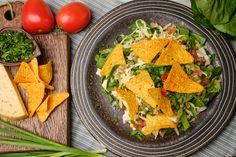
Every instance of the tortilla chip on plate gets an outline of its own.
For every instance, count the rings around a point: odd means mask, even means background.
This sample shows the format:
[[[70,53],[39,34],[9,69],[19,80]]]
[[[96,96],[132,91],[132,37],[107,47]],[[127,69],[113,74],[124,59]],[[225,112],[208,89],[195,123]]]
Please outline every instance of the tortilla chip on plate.
[[[112,69],[115,65],[124,65],[126,64],[123,52],[123,48],[121,44],[117,44],[116,46],[108,57],[108,58],[105,63],[100,72],[101,75],[104,76],[109,75]]]
[[[135,54],[141,58],[144,62],[149,63],[153,60],[158,53],[168,44],[170,40],[168,39],[155,39],[153,40],[143,40],[137,43],[133,44],[132,44],[131,48]]]
[[[192,55],[187,51],[179,44],[174,40],[171,40],[169,44],[168,45],[165,50],[163,50],[160,56],[157,60],[155,64],[158,66],[166,66],[171,65],[175,62],[177,62],[181,64],[188,64],[193,63],[194,59]]]
[[[172,67],[168,76],[165,82],[163,87],[167,90],[174,92],[183,93],[195,93],[202,92],[204,89],[204,87],[198,83],[191,80],[181,67],[180,64],[175,62],[176,63],[173,63]]]
[[[125,83],[125,86],[139,97],[141,98],[148,103],[151,107],[155,108],[156,106],[156,102],[150,95],[148,91],[148,89],[152,88],[156,88],[155,87],[154,83],[152,79],[147,71],[143,71],[131,79],[129,81]]]
[[[30,68],[31,68],[39,82],[43,82],[44,83],[46,88],[52,90],[54,89],[54,87],[50,85],[46,82],[43,81],[39,76],[39,68],[37,58],[32,59],[29,63]]]
[[[40,82],[41,83],[20,83],[19,85],[26,90],[26,91],[28,95],[28,109],[29,117],[32,117],[39,106],[41,104],[45,94],[45,86],[44,84]]]
[[[164,114],[160,114],[153,116],[152,116],[148,114],[147,113],[146,120],[146,126],[144,130],[143,129],[143,134],[146,135],[148,135],[152,133],[153,132],[161,130],[159,129],[170,128],[175,128],[178,126],[172,121],[171,120],[169,116],[168,118],[168,116]]]
[[[52,111],[58,106],[66,99],[69,97],[69,93],[55,93],[57,94],[52,94],[48,95],[48,96],[42,104],[37,111],[38,116],[41,122],[45,122]],[[46,108],[48,109],[46,111],[42,111]],[[45,106],[42,106],[43,105]]]
[[[31,69],[29,65],[25,62],[22,62],[15,76],[14,81],[16,83],[37,83],[38,81],[38,80],[34,73]]]
[[[148,91],[151,96],[157,103],[158,108],[165,114],[169,116],[173,116],[173,112],[171,107],[171,103],[167,96],[162,95],[161,90],[161,88],[152,88],[148,90]]]
[[[52,78],[53,71],[52,68],[52,61],[49,61],[48,63],[44,65],[40,65],[38,69],[40,79],[44,81],[45,83],[49,84],[51,82]]]
[[[131,120],[135,119],[136,114],[137,116],[138,108],[138,104],[136,100],[136,97],[134,93],[130,91],[126,91],[119,88],[115,88],[115,90],[121,98],[122,99],[127,103],[127,106],[126,106]]]

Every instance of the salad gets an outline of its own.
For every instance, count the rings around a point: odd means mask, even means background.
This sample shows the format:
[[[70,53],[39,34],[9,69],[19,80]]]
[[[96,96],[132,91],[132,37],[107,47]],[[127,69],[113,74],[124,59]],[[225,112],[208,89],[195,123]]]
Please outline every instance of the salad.
[[[130,27],[132,32],[126,35],[124,34],[119,35],[114,41],[115,46],[107,49],[101,50],[96,54],[95,58],[97,65],[97,75],[101,77],[101,90],[106,93],[111,103],[124,111],[123,120],[124,123],[129,123],[132,129],[131,134],[140,139],[145,135],[150,135],[155,137],[168,135],[174,132],[179,135],[181,131],[188,131],[191,126],[191,123],[195,121],[200,113],[207,109],[207,105],[220,90],[220,82],[221,68],[217,67],[213,64],[216,59],[216,55],[210,54],[205,44],[206,39],[202,36],[193,32],[182,26],[170,23],[164,26],[162,26],[156,22],[148,23],[141,19],[137,19]]]

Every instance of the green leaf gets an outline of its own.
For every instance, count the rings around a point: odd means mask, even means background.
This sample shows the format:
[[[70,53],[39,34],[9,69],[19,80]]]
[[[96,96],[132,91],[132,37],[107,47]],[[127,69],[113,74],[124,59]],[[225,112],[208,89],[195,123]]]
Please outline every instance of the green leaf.
[[[236,30],[235,25],[236,27],[236,11],[234,15],[231,20],[232,21],[227,22],[229,23],[222,24],[218,24],[214,25],[215,28],[220,31],[224,33],[228,34],[232,36],[236,36]]]
[[[104,50],[99,51],[99,52],[97,55],[96,53],[95,60],[97,63],[96,64],[99,69],[101,69],[104,65],[110,53],[112,52],[113,48],[109,48]]]
[[[182,126],[184,131],[187,131],[190,127],[189,120],[188,122],[187,116],[185,112],[184,111],[180,119]]]

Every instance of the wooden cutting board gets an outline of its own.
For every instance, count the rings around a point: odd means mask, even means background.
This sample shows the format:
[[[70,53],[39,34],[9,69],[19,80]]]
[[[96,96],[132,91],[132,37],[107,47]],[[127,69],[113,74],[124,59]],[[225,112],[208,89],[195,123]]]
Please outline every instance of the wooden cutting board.
[[[41,49],[42,55],[38,57],[39,65],[47,63],[50,59],[53,63],[53,79],[50,84],[54,86],[55,89],[52,91],[46,91],[47,94],[54,93],[65,92],[69,92],[69,57],[70,59],[69,50],[69,37],[65,34],[47,34],[43,35],[39,35],[33,36],[36,41]],[[30,131],[36,134],[49,139],[66,145],[70,144],[69,134],[70,128],[70,103],[69,98],[58,107],[54,110],[46,122],[42,123],[39,120],[38,116],[34,114],[34,117],[19,121],[9,121],[13,124]],[[21,10],[23,3],[19,2],[11,3],[15,16],[12,20],[8,20],[5,18],[9,18],[9,12],[5,13],[10,9],[10,5],[6,5],[0,6],[0,27],[12,26],[16,27],[21,28]],[[17,147],[8,145],[4,145],[0,144],[0,152],[4,152],[23,151],[30,150],[29,148]],[[27,96],[25,92],[21,89],[19,89],[22,96],[25,104],[27,104]],[[16,67],[9,67],[9,71],[10,70],[14,76],[19,66]],[[7,120],[1,117],[0,117],[0,119]]]

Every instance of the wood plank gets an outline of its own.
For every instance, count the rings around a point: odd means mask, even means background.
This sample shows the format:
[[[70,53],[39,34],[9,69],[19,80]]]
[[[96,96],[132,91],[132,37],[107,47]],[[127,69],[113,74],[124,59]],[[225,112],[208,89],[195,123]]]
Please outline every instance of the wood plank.
[[[41,50],[42,54],[39,58],[38,56],[39,65],[47,63],[51,59],[53,63],[53,79],[51,83],[55,88],[52,92],[47,90],[47,94],[53,93],[64,92],[69,92],[69,68],[70,63],[69,58],[70,58],[69,51],[70,50],[69,45],[69,37],[65,34],[56,34],[58,35],[50,34],[43,35],[38,35],[34,36],[34,38],[38,44]],[[58,142],[67,145],[71,144],[70,143],[70,101],[68,98],[66,101],[54,110],[48,119],[45,123],[41,123],[36,113],[34,117],[19,121],[10,121],[5,119],[1,117],[1,119],[8,121],[20,127],[30,131],[41,136]],[[0,144],[0,152],[4,152],[25,151],[31,150],[33,149]],[[0,26],[12,26],[21,27],[18,20],[12,20],[11,22],[2,20],[3,13],[2,8],[6,9],[4,4],[4,7],[0,7]],[[22,3],[13,3],[13,8],[17,8],[19,10],[14,10],[16,14],[20,11],[19,9],[22,5]],[[26,104],[27,100],[27,96],[23,89],[19,89],[25,103]],[[14,76],[18,67],[9,67],[10,70]]]

